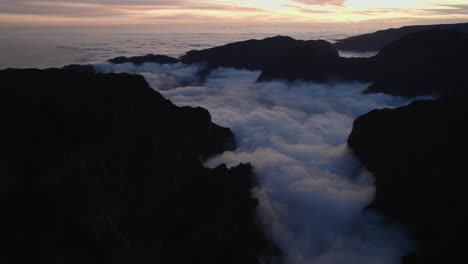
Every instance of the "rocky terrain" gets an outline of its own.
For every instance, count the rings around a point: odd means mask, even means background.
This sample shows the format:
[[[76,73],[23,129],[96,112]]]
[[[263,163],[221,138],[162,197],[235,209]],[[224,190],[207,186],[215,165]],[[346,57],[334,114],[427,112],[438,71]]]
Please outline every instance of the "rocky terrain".
[[[46,70],[0,70],[0,118],[2,122],[0,133],[0,203],[2,210],[0,225],[2,240],[7,242],[0,255],[0,262],[5,263],[222,263],[247,263],[258,264],[262,257],[277,251],[263,236],[256,219],[257,202],[250,193],[256,182],[250,165],[245,164],[229,169],[222,165],[214,169],[205,168],[200,161],[216,154],[236,148],[233,132],[211,122],[210,114],[203,108],[177,107],[150,88],[142,76],[123,74],[98,74],[66,70],[50,69]]]
[[[348,140],[348,144],[357,156],[375,177],[376,197],[369,207],[384,214],[405,227],[419,244],[420,248],[405,258],[404,263],[456,263],[465,258],[464,251],[465,239],[467,233],[466,223],[468,219],[464,213],[466,206],[464,198],[468,172],[468,96],[444,98],[432,101],[417,101],[407,106],[392,110],[386,109],[373,111],[355,120],[352,132]]]

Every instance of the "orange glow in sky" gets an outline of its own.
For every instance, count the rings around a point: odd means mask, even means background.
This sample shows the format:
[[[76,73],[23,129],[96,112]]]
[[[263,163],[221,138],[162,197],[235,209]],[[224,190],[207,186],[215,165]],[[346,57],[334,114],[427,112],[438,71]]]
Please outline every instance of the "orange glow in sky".
[[[73,25],[160,24],[203,23],[304,23],[312,22],[329,23],[410,20],[423,22],[428,21],[447,20],[464,22],[468,20],[468,0],[237,0],[204,0],[200,1],[186,0],[85,0],[81,1],[75,0],[0,0],[0,26],[18,26]]]

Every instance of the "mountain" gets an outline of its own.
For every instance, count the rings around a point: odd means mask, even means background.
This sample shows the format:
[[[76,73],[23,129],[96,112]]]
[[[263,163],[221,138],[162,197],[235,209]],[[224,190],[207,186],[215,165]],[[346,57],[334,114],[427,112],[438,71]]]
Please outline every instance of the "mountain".
[[[141,56],[136,56],[127,58],[122,56],[118,57],[108,60],[108,62],[115,64],[132,63],[136,65],[140,65],[144,63],[150,63],[169,64],[173,64],[181,62],[178,59],[174,58],[164,55],[160,55],[148,54],[149,55]]]
[[[407,26],[396,29],[393,28],[385,30],[380,30],[376,32],[372,33],[355,36],[344,39],[338,41],[334,44],[337,49],[345,51],[355,51],[359,52],[378,51],[387,45],[400,39],[410,34],[423,31],[434,29],[441,29],[445,30],[450,29],[456,30],[464,33],[468,33],[468,23],[460,23],[458,24],[425,25],[411,26]]]
[[[357,81],[371,83],[364,93],[382,93],[399,96],[412,97],[424,95],[444,95],[467,94],[468,76],[464,73],[468,66],[468,35],[459,30],[451,29],[446,25],[442,29],[438,28],[410,33],[387,45],[375,56],[370,58],[346,58],[340,57],[338,51],[333,44],[323,40],[314,40],[306,41],[280,36],[258,40],[251,40],[233,43],[213,48],[196,51],[190,51],[179,59],[183,64],[205,64],[198,73],[199,80],[201,84],[207,75],[214,69],[218,67],[228,67],[251,70],[261,70],[258,82],[275,80],[328,82],[339,81]],[[130,62],[137,64],[146,62],[165,63],[175,63],[179,60],[161,55],[147,55],[149,56],[127,58],[119,57],[109,61],[116,63]],[[89,65],[69,65],[64,68],[73,71],[94,71]],[[464,24],[457,24],[462,29]],[[422,30],[426,27],[416,27]]]
[[[284,58],[288,57],[292,51],[299,50],[313,53],[322,56],[338,57],[338,52],[334,49],[332,45],[324,41],[304,41],[282,36],[275,36],[277,37],[268,38],[261,40],[251,40],[233,43],[218,47],[197,51],[193,50],[181,57],[181,61],[186,64],[199,63],[206,63],[208,68],[225,67],[253,70],[260,70],[266,67],[272,63],[279,62]]]
[[[427,30],[411,33],[385,46],[376,56],[369,58],[346,58],[340,57],[338,51],[331,43],[321,40],[306,41],[280,36],[258,40],[249,40],[198,51],[190,51],[180,58],[180,62],[187,64],[201,63],[206,66],[199,71],[200,83],[214,69],[218,67],[228,67],[251,70],[261,70],[258,81],[284,80],[291,81],[300,80],[321,82],[340,81],[357,81],[366,82],[371,84],[364,92],[369,93],[384,93],[394,95],[410,97],[425,95],[442,95],[465,94],[468,86],[468,77],[464,72],[468,67],[468,35],[457,30],[435,29]],[[160,55],[147,55],[149,56],[127,58],[119,57],[109,61],[115,63],[131,62],[135,64],[140,64],[145,62],[166,63],[177,63],[178,59]],[[89,71],[89,66],[82,66],[70,65],[67,70]],[[456,27],[463,28],[463,24],[457,24]],[[415,27],[421,30],[426,27]],[[441,28],[450,28],[448,25]]]
[[[37,70],[9,70],[0,71],[0,118],[3,122],[0,134],[0,204],[2,211],[0,230],[4,244],[0,259],[1,263],[26,263],[30,262],[57,263],[259,263],[259,259],[266,254],[278,254],[275,248],[262,234],[256,214],[257,200],[250,195],[255,182],[251,166],[246,163],[229,169],[224,165],[211,169],[203,167],[202,161],[223,151],[235,149],[235,138],[230,129],[221,127],[211,122],[210,114],[203,108],[177,107],[150,88],[142,76],[125,74],[99,74],[59,69]]]
[[[409,97],[433,94],[442,95],[465,94],[468,92],[468,75],[465,73],[468,68],[468,35],[459,32],[454,30],[445,30],[436,29],[414,33],[384,47],[375,57],[368,59],[369,66],[365,67],[369,73],[373,74],[374,83],[365,92],[374,93],[382,92],[388,94],[405,96]]]
[[[376,56],[369,58],[344,58],[331,55],[332,53],[321,50],[309,48],[305,46],[301,49],[294,49],[286,56],[265,66],[258,81],[265,81],[278,79],[287,80],[302,80],[322,82],[331,81],[358,81],[372,83],[364,92],[369,93],[384,93],[394,95],[410,97],[422,95],[443,95],[466,94],[468,86],[468,75],[464,74],[468,66],[468,35],[455,30],[446,30],[434,29],[411,34],[399,40],[384,47]]]
[[[311,80],[323,82],[336,78],[341,67],[341,59],[339,56],[338,52],[331,43],[322,40],[312,41],[301,41],[297,40],[296,47],[291,47],[288,52],[280,56],[270,55],[271,61],[262,66],[262,72],[258,79],[260,81],[267,81],[277,79],[279,78],[291,81],[298,80]]]
[[[468,218],[464,212],[466,208],[465,197],[465,189],[468,182],[468,96],[458,96],[429,101],[417,101],[407,106],[395,109],[375,110],[356,119],[351,133],[348,139],[348,144],[358,158],[375,177],[376,195],[370,207],[384,214],[404,226],[421,246],[418,250],[406,257],[404,263],[453,263],[465,258],[465,240],[468,230],[466,225]]]

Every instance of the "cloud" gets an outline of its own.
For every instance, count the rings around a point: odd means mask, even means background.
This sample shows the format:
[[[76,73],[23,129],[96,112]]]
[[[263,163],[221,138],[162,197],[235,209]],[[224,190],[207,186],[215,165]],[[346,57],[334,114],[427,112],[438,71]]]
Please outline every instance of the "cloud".
[[[390,264],[399,263],[400,257],[412,247],[400,228],[391,225],[381,216],[371,212],[364,212],[363,208],[372,200],[374,193],[372,177],[351,154],[345,143],[355,117],[376,108],[400,106],[409,102],[401,98],[377,94],[364,96],[361,92],[367,84],[357,83],[318,84],[301,82],[291,83],[280,82],[256,83],[259,72],[254,72],[230,69],[219,69],[211,73],[203,85],[179,87],[167,84],[163,75],[172,71],[166,68],[161,73],[161,65],[149,64],[140,67],[126,65],[120,71],[129,66],[130,72],[143,74],[151,86],[178,105],[202,106],[208,109],[216,123],[233,128],[240,148],[234,152],[227,152],[209,161],[206,165],[213,167],[221,163],[233,166],[241,162],[252,162],[260,184],[253,194],[260,200],[259,213],[266,232],[284,251],[287,264],[303,264],[310,263],[327,264],[350,263],[368,264],[375,263]],[[173,65],[175,72],[183,72],[174,79],[186,80],[194,71],[191,66]],[[107,64],[100,70],[115,71],[115,67]]]
[[[450,15],[467,15],[468,13],[468,4],[462,4],[458,5],[454,4],[448,4],[444,5],[438,5],[436,8],[432,8],[428,10],[429,12],[434,13]]]
[[[187,1],[182,0],[170,1],[165,0],[147,1],[120,1],[116,0],[102,1],[94,1],[90,0],[86,1],[61,0],[57,1],[27,1],[5,0],[0,2],[0,13],[17,14],[44,15],[77,16],[88,14],[94,14],[98,17],[100,14],[111,15],[116,15],[125,13],[142,12],[150,10],[209,10],[228,11],[259,12],[263,10],[259,8],[247,7],[234,5],[205,2]]]
[[[54,0],[0,0],[0,23],[4,25],[94,25],[148,24],[165,23],[182,23],[189,24],[193,23],[232,22],[238,23],[307,22],[334,22],[365,21],[373,19],[380,19],[411,18],[423,20],[429,15],[435,15],[438,19],[442,19],[446,16],[459,19],[467,18],[466,5],[462,0],[454,0],[444,4],[416,0],[408,1],[382,1],[376,2],[357,0],[280,0],[272,1],[222,0],[206,0],[202,1],[188,0],[137,0],[133,1],[127,0]]]
[[[185,65],[181,63],[166,65],[147,63],[137,66],[131,63],[118,64],[106,63],[102,63],[94,65],[95,69],[99,72],[106,73],[126,73],[141,74],[154,86],[161,90],[173,89],[182,86],[195,85],[199,83],[198,73],[203,67],[199,65]]]
[[[329,6],[327,5],[336,6],[343,6],[346,1],[347,0],[295,0],[291,1],[294,2],[309,5],[320,5]]]

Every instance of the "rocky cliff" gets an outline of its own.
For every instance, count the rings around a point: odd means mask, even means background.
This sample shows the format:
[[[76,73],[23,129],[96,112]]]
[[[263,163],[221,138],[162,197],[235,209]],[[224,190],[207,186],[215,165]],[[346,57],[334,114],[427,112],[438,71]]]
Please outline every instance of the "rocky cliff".
[[[348,144],[357,156],[375,177],[376,185],[376,196],[370,208],[381,212],[406,227],[420,246],[418,250],[405,258],[405,263],[454,263],[465,258],[464,254],[465,238],[468,233],[466,226],[467,219],[465,212],[466,206],[464,198],[468,172],[468,96],[442,98],[434,101],[417,101],[407,106],[391,110],[375,110],[355,120],[352,132],[348,140]]]

